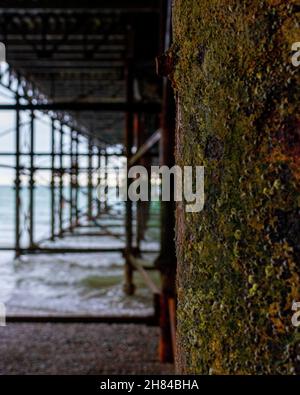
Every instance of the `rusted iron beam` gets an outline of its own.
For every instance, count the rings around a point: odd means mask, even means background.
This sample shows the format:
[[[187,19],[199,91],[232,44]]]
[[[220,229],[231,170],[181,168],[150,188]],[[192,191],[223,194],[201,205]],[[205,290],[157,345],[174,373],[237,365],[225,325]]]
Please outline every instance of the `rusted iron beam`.
[[[11,111],[36,111],[34,110],[43,111],[74,111],[79,112],[83,111],[102,112],[117,112],[158,113],[161,109],[161,104],[154,102],[133,102],[129,103],[119,102],[101,102],[97,103],[93,102],[90,103],[86,102],[59,102],[55,103],[41,103],[35,104],[31,103],[27,104],[0,104],[0,110]]]
[[[12,251],[16,252],[16,247],[14,246],[1,246],[0,249],[0,251],[4,252],[8,252]]]
[[[80,190],[79,179],[80,167],[79,169],[80,164],[79,147],[79,136],[78,132],[76,132],[75,145],[75,185],[75,208],[76,226],[78,226],[79,222],[80,213],[79,208],[79,194]]]
[[[15,316],[10,315],[6,317],[6,322],[9,323],[56,323],[71,324],[78,323],[87,324],[96,323],[119,324],[135,324],[139,325],[143,324],[146,325],[153,326],[157,325],[157,320],[155,316],[107,316],[69,315],[13,315]]]
[[[97,157],[98,161],[97,178],[97,187],[100,188],[101,188],[102,179],[101,174],[102,156],[102,152],[101,148],[98,147],[98,155]],[[99,217],[101,214],[102,205],[101,201],[98,196],[97,203],[97,216]]]
[[[123,253],[124,249],[124,248],[109,247],[105,248],[74,248],[70,247],[66,248],[61,248],[55,247],[51,248],[45,247],[33,247],[35,248],[27,249],[20,249],[20,253],[23,255],[42,254],[64,254],[68,253],[75,254],[100,253]]]
[[[88,218],[91,220],[93,217],[93,146],[91,138],[89,141],[88,150],[89,154],[88,159],[88,166],[87,183],[87,187],[88,191],[87,196],[88,214]]]
[[[120,253],[124,255],[126,249],[122,248],[108,248],[104,249],[96,248],[83,249],[75,248],[64,248],[60,249],[56,248],[48,248],[37,247],[30,249],[26,248],[20,249],[20,252],[25,255],[48,253],[51,254],[62,253],[79,253],[77,254],[86,253],[114,253],[112,252]],[[11,251],[15,251],[15,246],[0,246],[0,251],[7,252]],[[151,250],[142,250],[140,254],[157,254],[159,251]],[[158,269],[146,268],[144,270],[156,270]],[[41,241],[44,242],[50,239],[46,239]]]
[[[73,170],[68,167],[61,167],[41,166],[35,166],[34,169],[35,171],[39,170],[40,171],[52,171],[52,170],[57,173],[62,172],[66,174],[71,174],[72,171]],[[0,168],[1,167],[9,169],[14,169],[17,167],[4,164],[0,164]],[[30,169],[25,168],[24,166],[20,166],[20,171],[25,172],[30,172]],[[88,167],[84,168],[85,167],[81,167],[80,170],[80,172],[86,172],[90,169]],[[94,199],[93,199],[94,201],[96,200]]]
[[[90,15],[98,12],[106,14],[117,13],[115,14],[124,13],[159,13],[159,0],[150,0],[142,2],[139,0],[102,0],[100,3],[99,0],[65,0],[62,2],[59,0],[39,0],[38,6],[35,0],[30,0],[23,2],[21,8],[19,0],[2,0],[0,11],[15,15],[19,15],[25,12],[29,12],[33,9],[34,13],[45,14],[51,12],[59,15],[63,15],[67,12],[69,14],[71,10],[71,15]]]
[[[146,285],[150,289],[153,294],[160,294],[160,290],[149,275],[147,271],[146,271],[144,267],[145,261],[142,260],[133,256],[134,255],[129,255],[129,258],[131,263],[134,267],[140,274],[144,280]]]
[[[87,233],[72,233],[72,237],[94,237],[109,236],[113,237],[118,238],[122,237],[124,235],[117,234],[110,232],[89,232]]]
[[[156,263],[157,268],[161,271],[162,286],[160,324],[160,360],[163,362],[173,362],[174,358],[169,309],[169,298],[175,298],[176,288],[175,282],[176,274],[175,232],[175,201],[166,202],[161,201],[161,251]],[[160,164],[171,168],[175,163],[174,150],[175,152],[175,121],[176,113],[174,95],[170,81],[165,77],[163,80],[163,106],[161,120],[161,127],[162,133],[160,143]],[[162,41],[161,45],[162,51],[168,50],[171,43],[171,18],[172,0],[162,0],[162,15],[164,19],[162,26]],[[173,190],[170,195],[174,197]]]
[[[134,145],[136,146],[136,150],[139,151],[140,148],[144,142],[145,131],[141,121],[142,119],[143,114],[135,114],[134,117],[134,131],[133,129],[134,137]],[[142,231],[145,225],[142,220],[143,220],[142,216],[141,215],[141,201],[138,201],[135,203],[136,207],[136,214],[135,235],[137,252],[139,250],[141,241],[142,239]],[[132,166],[133,158],[134,157],[131,157],[130,162],[130,166]],[[140,161],[134,163],[139,164],[140,164]]]
[[[73,130],[71,130],[70,133],[70,156],[69,183],[69,199],[70,203],[69,208],[69,219],[70,231],[72,232],[73,231],[73,227],[75,224],[74,217],[74,197],[75,177],[74,156],[74,140]]]
[[[39,239],[35,244],[33,248],[40,248],[41,245],[46,242],[55,240],[56,238],[61,237],[61,233],[56,233],[54,228],[54,232],[53,236],[51,231],[51,237],[46,237],[42,239]],[[67,228],[63,228],[62,235],[65,236],[65,233],[66,235],[69,230],[70,232],[70,227],[65,227]],[[79,212],[79,219],[87,215],[84,213]],[[72,230],[76,229],[77,227],[76,223],[72,226]],[[64,223],[68,221],[67,217],[63,222]],[[0,249],[1,251],[1,247]]]
[[[38,157],[48,157],[52,155],[52,152],[46,153],[48,152],[35,152],[35,156]],[[126,155],[123,153],[117,153],[115,154],[111,153],[107,153],[107,156],[110,157],[123,157]],[[0,152],[0,157],[3,156],[15,156],[15,152]],[[89,154],[87,153],[81,153],[77,155],[80,157],[88,157]],[[69,157],[71,153],[67,152],[63,152],[62,156],[67,157]],[[22,156],[26,157],[30,156],[30,154],[25,152],[21,154],[23,155]]]
[[[30,135],[30,168],[29,191],[29,244],[31,248],[34,244],[34,191],[35,183],[34,176],[35,172],[34,161],[35,136],[35,128],[34,130],[35,122],[35,116],[34,111],[31,111]]]
[[[16,257],[20,256],[20,226],[21,204],[21,189],[20,166],[20,155],[21,157],[20,148],[21,139],[20,132],[20,112],[17,108],[16,113],[16,124],[15,147],[15,169],[16,167],[15,176],[15,251]],[[19,105],[20,97],[18,91],[16,97],[16,104]]]
[[[160,141],[161,137],[161,130],[159,129],[140,147],[136,154],[134,154],[130,160],[130,165],[132,166],[143,156],[157,143]]]
[[[55,132],[56,132],[54,120],[52,118],[51,125],[51,168],[52,166],[51,173],[51,187],[50,185],[51,193],[51,219],[50,217],[51,225],[51,240],[54,241],[55,237],[56,223],[55,202],[56,204],[55,193],[55,175],[56,175],[54,167],[55,167],[55,160],[56,156],[55,151]]]
[[[105,190],[109,187],[108,184],[108,176],[109,160],[109,156],[107,154],[107,148],[105,151],[104,158],[105,162],[104,165],[105,169],[104,178],[104,186]],[[109,208],[108,204],[108,200],[106,199],[105,198],[104,207],[105,212],[107,212]]]
[[[64,175],[63,168],[63,160],[64,140],[64,132],[63,127],[61,124],[60,135],[60,148],[59,153],[60,169],[61,167],[59,174],[59,233],[61,237],[63,234],[63,219],[64,199],[64,184],[63,179]]]
[[[174,298],[169,298],[169,316],[171,327],[172,345],[174,358],[175,358],[176,352],[176,302]]]
[[[96,226],[97,226],[105,230],[107,234],[121,241],[125,242],[126,236],[125,239],[123,235],[120,235],[110,231],[106,225],[101,223],[102,222],[97,221],[97,218],[91,218],[92,222],[94,222]]]
[[[132,106],[134,99],[134,87],[133,64],[133,55],[134,51],[133,38],[133,33],[131,27],[128,30],[127,56],[126,75],[126,101],[127,107],[125,137],[125,150],[127,162],[127,176],[130,169],[130,162],[132,154],[134,135],[134,113],[132,110]],[[132,252],[133,244],[133,209],[131,200],[127,197],[125,204],[126,209],[125,220],[126,245],[125,258],[125,279],[124,290],[127,295],[133,295],[135,291],[135,287],[133,281],[133,270],[130,259],[130,256]],[[127,188],[129,188],[132,181],[128,176],[127,181]]]

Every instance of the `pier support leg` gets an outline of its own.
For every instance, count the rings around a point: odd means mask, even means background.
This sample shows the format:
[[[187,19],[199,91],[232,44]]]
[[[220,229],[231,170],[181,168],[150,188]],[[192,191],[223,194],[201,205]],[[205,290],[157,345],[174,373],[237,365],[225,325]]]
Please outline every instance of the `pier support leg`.
[[[176,262],[175,243],[175,204],[172,200],[169,202],[161,202],[161,249],[160,254],[155,264],[159,269],[161,273],[162,285],[161,306],[160,329],[161,327],[160,346],[160,358],[162,362],[173,362],[174,351],[172,346],[171,327],[169,311],[169,299],[175,297]],[[162,123],[161,156],[161,166],[165,165],[171,168],[174,164],[174,138],[175,126],[174,122],[175,118],[175,107],[173,93],[170,86],[166,86],[165,99],[165,105]],[[174,198],[174,192],[171,187],[171,197]]]
[[[59,157],[60,161],[59,182],[59,236],[62,237],[63,235],[63,219],[64,199],[64,179],[63,181],[64,175],[64,168],[63,170],[64,162],[63,160],[64,156],[64,131],[62,126],[61,125],[60,132],[60,148]]]
[[[171,187],[171,202],[161,202],[161,249],[160,254],[155,264],[161,272],[162,288],[160,312],[160,358],[161,362],[173,362],[175,353],[173,349],[169,305],[169,299],[175,298],[176,288],[176,270],[175,235],[175,212],[174,191]],[[161,120],[161,126],[162,134],[160,142],[160,162],[161,166],[173,167],[175,163],[175,124],[176,112],[174,96],[170,81],[165,76],[163,79],[163,106]],[[167,0],[162,3],[162,17],[165,21],[162,31],[162,51],[168,50],[171,44],[171,18],[172,0]]]
[[[74,222],[74,196],[75,176],[74,155],[74,137],[73,130],[71,130],[70,133],[70,159],[69,164],[70,162],[70,166],[69,183],[70,181],[69,190],[69,199],[70,203],[69,210],[69,226],[70,232],[73,232]]]
[[[75,208],[76,226],[80,225],[79,224],[79,194],[80,190],[79,181],[79,136],[77,132],[76,131],[76,136],[75,143],[76,147],[75,150]]]
[[[16,106],[17,104],[16,113],[16,127],[15,148],[16,152],[15,161],[16,159],[15,168],[16,166],[15,173],[15,256],[18,257],[20,256],[20,225],[21,203],[21,190],[20,167],[20,155],[21,157],[20,150],[20,111],[18,107],[20,100],[19,94],[17,92],[16,99]]]
[[[90,221],[93,217],[93,147],[92,142],[93,141],[89,140],[88,155],[88,179],[87,183],[88,191],[88,217]]]
[[[56,220],[56,213],[55,206],[56,208],[55,202],[56,204],[55,197],[55,131],[56,133],[54,120],[52,118],[51,125],[51,177],[51,187],[50,185],[51,191],[51,239],[53,242],[55,238]]]
[[[34,165],[34,155],[35,137],[35,133],[34,126],[35,116],[34,111],[31,111],[30,134],[30,169],[29,192],[29,244],[30,248],[34,248],[34,188],[35,184],[34,177],[35,170]]]
[[[135,290],[133,282],[133,269],[129,257],[132,251],[133,235],[132,223],[133,217],[133,211],[132,204],[127,195],[126,205],[126,209],[125,230],[126,234],[125,269],[125,279],[124,290],[127,295],[133,295]],[[132,156],[133,140],[134,115],[132,111],[128,111],[126,114],[125,146],[125,150],[127,161],[127,177],[130,167],[129,162]],[[126,73],[127,95],[127,103],[130,104],[132,103],[134,98],[133,93],[133,82],[132,58],[129,54],[127,61]],[[130,186],[131,179],[127,178],[127,190]]]
[[[98,173],[97,184],[98,188],[101,188],[101,161],[102,153],[100,148],[98,148]],[[97,216],[100,217],[101,215],[101,199],[100,201],[99,196],[97,196]]]
[[[109,166],[107,150],[105,150],[104,161],[105,159],[104,168],[105,166],[104,179],[104,184],[105,194],[107,193],[108,185],[108,174],[109,170],[108,166]],[[104,204],[104,209],[106,213],[107,213],[109,209],[108,201],[106,198]]]

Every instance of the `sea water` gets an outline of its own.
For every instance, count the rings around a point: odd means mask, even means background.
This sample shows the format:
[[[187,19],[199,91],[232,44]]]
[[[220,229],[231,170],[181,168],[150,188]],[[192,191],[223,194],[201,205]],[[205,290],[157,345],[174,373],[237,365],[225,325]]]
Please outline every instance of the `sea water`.
[[[0,252],[0,302],[5,303],[8,314],[66,315],[70,314],[107,315],[146,315],[152,312],[152,296],[136,273],[135,280],[137,286],[137,294],[133,297],[126,297],[123,292],[124,260],[120,253],[50,254],[26,255],[14,260],[13,252]],[[15,191],[13,187],[5,186],[0,186],[0,247],[14,246]],[[37,186],[34,195],[35,202],[34,211],[35,222],[34,233],[36,241],[45,239],[50,236],[51,222],[51,197],[50,188],[43,186]],[[71,248],[80,246],[84,248],[114,246],[121,249],[124,245],[123,240],[107,236],[87,237],[70,235],[53,243],[44,241],[44,246]],[[27,188],[23,188],[21,194],[21,245],[25,248],[28,244],[28,230],[29,192]],[[124,232],[121,220],[115,222],[116,228],[109,228],[115,233]],[[85,191],[81,191],[79,204],[80,208],[86,206],[86,196]],[[101,229],[90,228],[83,228],[75,232],[94,232]],[[69,212],[67,204],[64,211],[64,221],[68,221]],[[68,196],[67,187],[63,195]]]

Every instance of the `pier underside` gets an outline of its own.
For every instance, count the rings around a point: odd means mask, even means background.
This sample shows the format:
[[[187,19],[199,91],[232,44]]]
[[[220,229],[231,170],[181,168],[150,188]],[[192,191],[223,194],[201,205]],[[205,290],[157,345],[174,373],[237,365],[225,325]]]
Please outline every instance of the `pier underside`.
[[[0,9],[0,40],[6,45],[6,63],[1,64],[0,76],[1,99],[0,116],[14,118],[14,128],[3,131],[0,135],[12,134],[13,147],[0,147],[0,170],[13,173],[13,239],[0,245],[0,252],[14,255],[3,268],[8,278],[13,274],[13,280],[6,293],[7,321],[17,333],[24,328],[24,335],[40,330],[47,336],[52,324],[68,324],[69,328],[58,327],[66,338],[83,325],[87,332],[97,331],[95,342],[99,342],[99,330],[118,336],[118,331],[129,333],[129,343],[137,330],[137,344],[148,330],[151,351],[159,333],[159,341],[155,348],[161,362],[173,362],[175,345],[175,284],[176,262],[174,240],[174,202],[153,205],[148,202],[112,201],[110,193],[120,180],[132,183],[127,173],[135,164],[150,169],[151,165],[174,165],[175,105],[169,82],[155,72],[155,58],[161,55],[170,44],[170,1],[86,1],[64,2],[63,6],[57,2],[40,1],[38,8],[35,1],[2,1]],[[98,368],[98,362],[87,373],[114,372],[109,366]],[[146,366],[128,368],[131,373],[145,372]],[[8,334],[6,345],[2,344],[4,351],[10,353],[10,339]],[[2,372],[15,372],[9,361]],[[153,372],[158,374],[158,365],[153,361]],[[44,372],[52,372],[53,366],[47,365]],[[130,324],[149,325],[133,329]],[[33,368],[32,373],[40,373],[38,368]],[[106,324],[121,324],[119,328]],[[71,367],[70,371],[77,372],[76,367]],[[109,196],[104,200],[99,196]]]

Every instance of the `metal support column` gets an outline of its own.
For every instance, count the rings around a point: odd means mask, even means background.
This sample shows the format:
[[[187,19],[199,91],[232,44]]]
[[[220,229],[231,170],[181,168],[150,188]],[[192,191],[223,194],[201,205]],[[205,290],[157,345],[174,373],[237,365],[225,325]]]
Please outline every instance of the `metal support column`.
[[[101,167],[101,163],[102,153],[101,148],[98,148],[98,175],[97,182],[98,188],[101,188],[101,181],[102,183],[101,175],[101,171],[102,171]],[[101,201],[98,197],[97,202],[97,216],[100,217],[101,213]]]
[[[30,169],[29,192],[29,244],[30,248],[34,248],[34,188],[35,184],[34,177],[35,170],[34,165],[34,157],[35,137],[35,133],[34,126],[35,116],[34,111],[31,111],[30,134]]]
[[[80,190],[79,181],[79,136],[77,132],[76,131],[75,146],[76,146],[75,151],[75,212],[76,222],[76,226],[78,226],[79,222],[79,194]]]
[[[134,295],[135,287],[133,283],[133,268],[130,260],[130,256],[132,252],[133,242],[133,231],[132,227],[133,217],[133,210],[132,203],[127,195],[126,206],[126,213],[125,230],[126,234],[125,269],[125,279],[124,290],[127,295]],[[129,40],[128,41],[129,47],[126,71],[127,104],[130,106],[134,100],[134,91],[133,87],[134,83],[133,74],[133,60],[132,33],[130,29],[128,36]],[[125,151],[127,162],[127,177],[130,167],[130,160],[132,155],[133,141],[134,114],[131,110],[126,113],[125,147]],[[130,188],[131,179],[127,178],[127,190]]]
[[[64,198],[64,184],[63,180],[64,176],[64,168],[63,170],[64,163],[63,159],[64,149],[63,144],[64,146],[64,132],[63,127],[61,124],[60,133],[60,147],[59,158],[60,162],[59,181],[59,236],[62,237],[63,233],[63,218]]]
[[[20,111],[18,107],[20,102],[20,97],[17,91],[16,98],[16,127],[15,146],[16,154],[15,161],[16,159],[15,165],[16,169],[15,170],[15,253],[16,257],[20,257],[20,225],[21,203],[21,192],[20,163],[20,159],[21,155],[20,150]]]
[[[51,174],[51,239],[53,242],[55,238],[56,220],[56,213],[55,206],[56,208],[55,191],[55,178],[56,174],[55,165],[55,157],[56,159],[55,150],[55,131],[56,133],[54,119],[52,119],[51,122],[51,169],[52,167]]]
[[[70,203],[69,208],[69,228],[71,232],[73,232],[74,220],[74,188],[75,184],[74,179],[75,175],[74,156],[74,141],[73,130],[71,130],[70,133],[70,154],[69,161],[70,165],[69,180],[70,183],[69,188],[69,199]]]
[[[148,202],[143,202],[139,200],[136,203],[136,242],[137,250],[140,251],[140,244],[144,236],[144,232],[146,227],[146,219],[143,214],[145,204],[148,204]],[[145,143],[146,139],[145,130],[145,126],[143,120],[143,114],[136,114],[135,117],[134,128],[136,144],[137,152],[141,146]],[[136,163],[145,167],[149,170],[146,165],[147,163],[148,155],[146,154]],[[151,197],[151,191],[149,187],[152,184],[150,179],[148,185],[150,195]]]
[[[93,149],[92,140],[89,140],[88,155],[88,178],[87,182],[88,192],[88,218],[91,220],[93,216]]]
[[[160,307],[160,360],[163,362],[173,362],[175,351],[173,348],[169,303],[170,299],[175,299],[176,280],[176,271],[175,226],[175,212],[174,191],[171,187],[171,202],[161,202],[161,249],[160,254],[156,262],[156,267],[161,271],[162,291]],[[162,131],[160,143],[160,164],[170,168],[174,166],[175,162],[175,123],[176,113],[174,95],[170,81],[164,76],[163,83],[163,106],[161,120],[161,127]],[[162,2],[162,16],[164,19],[162,35],[163,40],[163,50],[167,51],[171,44],[171,18],[172,0],[167,0]]]

